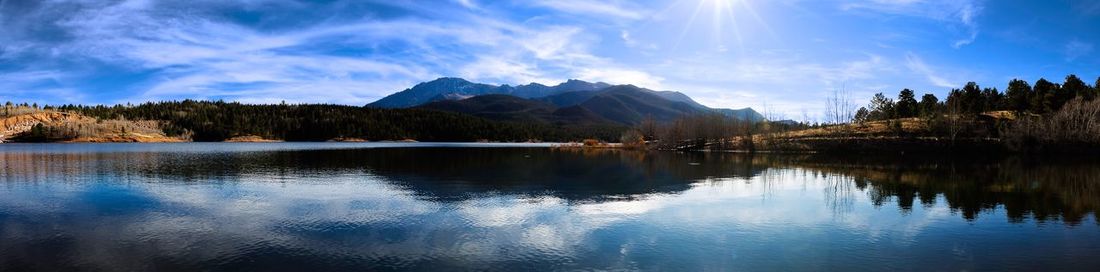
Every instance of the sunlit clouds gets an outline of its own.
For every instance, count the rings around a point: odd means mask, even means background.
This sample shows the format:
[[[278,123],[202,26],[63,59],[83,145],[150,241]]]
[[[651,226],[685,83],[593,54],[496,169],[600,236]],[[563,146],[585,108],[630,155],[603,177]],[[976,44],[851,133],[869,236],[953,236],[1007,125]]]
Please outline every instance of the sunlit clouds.
[[[1100,74],[1100,59],[1094,49],[1100,34],[1086,26],[1099,24],[1093,4],[1077,1],[1067,3],[1010,3],[976,0],[954,1],[925,0],[781,1],[733,0],[562,1],[495,1],[473,0],[429,1],[332,1],[321,3],[292,0],[218,1],[91,0],[87,1],[2,1],[0,14],[0,99],[46,103],[119,103],[174,99],[221,99],[254,103],[289,102],[364,104],[424,81],[451,75],[490,84],[558,83],[572,78],[684,92],[707,106],[729,108],[772,106],[789,116],[802,111],[818,113],[828,91],[844,88],[857,97],[909,88],[939,94],[972,80],[995,87],[1014,77],[1055,79],[1073,72],[1088,80]]]

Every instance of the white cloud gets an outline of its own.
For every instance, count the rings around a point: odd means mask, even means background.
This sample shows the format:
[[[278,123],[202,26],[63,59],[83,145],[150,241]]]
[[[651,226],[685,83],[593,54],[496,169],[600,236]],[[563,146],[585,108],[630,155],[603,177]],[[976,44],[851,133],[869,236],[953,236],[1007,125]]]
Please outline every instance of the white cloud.
[[[84,94],[75,89],[65,85],[65,81],[69,80],[70,76],[64,72],[53,70],[21,70],[16,71],[0,73],[0,101],[25,102],[31,103],[36,102],[65,103],[78,103],[87,97]]]
[[[473,1],[475,0],[454,0],[458,3],[464,7],[471,9],[477,9],[478,7],[478,5]]]
[[[708,55],[691,58],[670,59],[658,65],[654,65],[650,72],[664,77],[662,88],[683,92],[706,106],[722,108],[736,108],[753,107],[759,110],[766,104],[775,114],[793,116],[804,110],[815,115],[824,112],[822,103],[831,90],[842,89],[850,91],[854,99],[861,99],[881,90],[882,78],[898,78],[897,64],[879,55],[863,53],[828,62],[805,58],[796,52],[776,52],[735,59],[717,58]]]
[[[625,44],[630,47],[633,47],[637,45],[637,41],[632,38],[630,32],[626,30],[621,30],[620,33],[620,37],[621,39],[624,43]]]
[[[627,69],[611,68],[604,68],[597,67],[593,68],[581,68],[577,77],[579,79],[596,82],[604,82],[612,84],[633,84],[642,87],[656,89],[661,89],[663,78],[641,71]]]
[[[626,7],[622,1],[598,1],[576,0],[535,0],[532,4],[538,6],[554,9],[560,11],[577,14],[600,16],[609,16],[628,19],[641,19],[645,17],[644,13],[639,11],[640,9],[636,7]]]
[[[504,83],[536,82],[550,84],[569,78],[613,79],[625,83],[650,84],[657,78],[624,67],[609,59],[593,56],[588,47],[599,40],[579,27],[556,24],[522,24],[456,11],[447,18],[419,19],[411,16],[386,19],[369,17],[348,21],[321,22],[303,27],[273,31],[248,27],[199,12],[165,14],[156,3],[132,0],[118,3],[97,2],[81,6],[55,23],[73,38],[57,45],[39,47],[61,58],[89,59],[137,71],[153,72],[152,76],[132,87],[140,94],[120,100],[151,100],[193,98],[221,98],[240,101],[273,101],[363,104],[419,82],[441,76],[461,75],[471,80]],[[596,11],[632,17],[634,13],[617,5],[595,3]],[[361,50],[361,54],[339,54],[327,52],[333,48]],[[17,48],[5,45],[3,56],[11,55]],[[458,1],[463,6],[476,7],[473,1]],[[635,78],[648,79],[638,82],[626,82]],[[608,71],[593,72],[598,68]]]
[[[547,78],[538,68],[533,65],[506,57],[487,56],[483,56],[475,61],[465,66],[459,71],[459,75],[464,78],[491,83],[505,84],[518,83],[526,83],[535,82],[547,85],[551,85],[557,82],[557,79]]]
[[[953,28],[960,28],[962,37],[952,41],[951,45],[956,48],[971,44],[977,39],[979,32],[979,26],[975,20],[983,10],[982,0],[861,0],[842,4],[840,9],[867,11],[898,16],[917,17],[946,22]]]
[[[952,83],[948,80],[942,77],[928,65],[919,56],[909,51],[906,55],[906,66],[912,71],[922,75],[932,84],[939,87],[950,88],[955,88],[959,86]]]

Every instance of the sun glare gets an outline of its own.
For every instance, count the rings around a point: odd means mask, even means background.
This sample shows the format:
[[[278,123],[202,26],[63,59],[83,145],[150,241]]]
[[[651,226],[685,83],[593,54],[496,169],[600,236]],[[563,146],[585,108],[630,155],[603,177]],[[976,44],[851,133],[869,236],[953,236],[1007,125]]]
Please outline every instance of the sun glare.
[[[732,49],[740,50],[744,49],[746,24],[749,23],[753,24],[752,29],[758,29],[766,32],[774,38],[770,28],[758,14],[749,0],[682,0],[677,3],[695,4],[687,21],[681,30],[679,37],[674,47],[679,47],[682,42],[695,39],[687,39],[689,35],[701,38],[696,41],[711,43],[710,47],[718,51],[726,51]],[[750,21],[746,22],[747,17]]]

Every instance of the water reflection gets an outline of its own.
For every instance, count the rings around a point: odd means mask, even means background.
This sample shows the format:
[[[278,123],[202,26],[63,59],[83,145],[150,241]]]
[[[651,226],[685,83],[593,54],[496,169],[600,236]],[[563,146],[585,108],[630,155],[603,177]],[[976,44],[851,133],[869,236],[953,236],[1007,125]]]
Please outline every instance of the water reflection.
[[[928,270],[1062,268],[1093,267],[1100,239],[1095,223],[1098,171],[1093,163],[1055,164],[1016,160],[938,161],[920,157],[897,160],[811,156],[758,156],[718,153],[651,153],[553,150],[541,148],[476,149],[447,147],[399,148],[286,149],[276,145],[265,148],[202,152],[129,149],[125,152],[84,151],[78,152],[0,151],[0,270],[196,270],[501,269],[575,269],[582,268],[670,270],[734,269],[793,270],[807,269],[876,270],[921,267]]]
[[[952,211],[969,220],[973,220],[983,213],[988,213],[996,209],[1004,209],[1012,222],[1022,222],[1030,218],[1040,221],[1061,220],[1072,225],[1078,224],[1090,216],[1097,217],[1100,210],[1100,161],[1086,158],[1066,158],[1028,159],[1017,158],[999,159],[977,158],[958,158],[947,160],[940,158],[915,157],[900,159],[868,158],[844,158],[817,156],[797,162],[798,167],[842,175],[853,179],[856,187],[868,193],[875,205],[893,201],[904,213],[918,203],[925,206],[935,206],[939,195],[943,197]]]

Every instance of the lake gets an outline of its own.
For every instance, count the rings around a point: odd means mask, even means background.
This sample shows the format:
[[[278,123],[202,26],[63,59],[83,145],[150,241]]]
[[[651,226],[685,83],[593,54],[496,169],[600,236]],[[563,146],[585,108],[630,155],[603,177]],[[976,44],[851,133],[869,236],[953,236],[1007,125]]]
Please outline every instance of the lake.
[[[0,144],[0,271],[60,270],[151,271],[511,270],[923,270],[1090,270],[1100,267],[1100,161],[1081,159],[873,157],[842,157],[818,155],[767,155],[551,149],[546,145],[501,144],[351,143],[187,143],[179,144]]]

